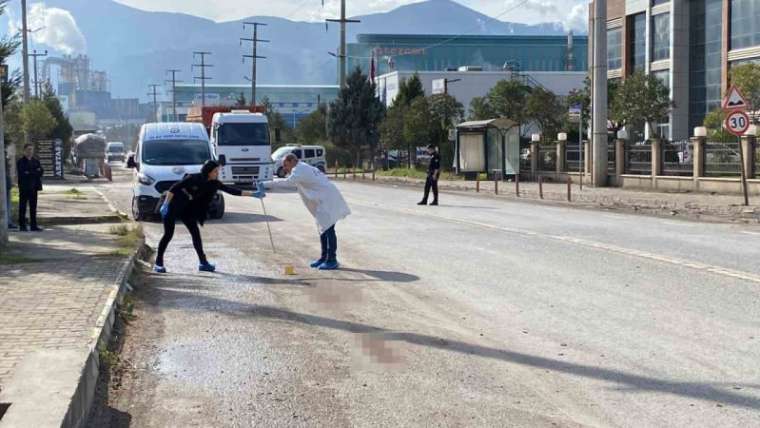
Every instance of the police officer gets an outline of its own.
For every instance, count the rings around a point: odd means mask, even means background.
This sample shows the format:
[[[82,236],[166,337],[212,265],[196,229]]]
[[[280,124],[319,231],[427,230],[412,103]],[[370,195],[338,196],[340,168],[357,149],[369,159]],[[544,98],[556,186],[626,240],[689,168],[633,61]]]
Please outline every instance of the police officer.
[[[433,193],[433,202],[429,205],[438,206],[438,180],[440,176],[440,156],[435,146],[431,144],[427,148],[427,152],[431,157],[427,173],[427,177],[425,185],[424,196],[422,200],[418,205],[427,205],[429,195],[431,188]]]
[[[26,144],[24,147],[24,156],[19,159],[17,163],[17,168],[19,192],[20,199],[19,204],[19,231],[27,231],[26,222],[26,210],[28,204],[30,215],[30,231],[42,231],[37,224],[37,200],[38,192],[42,190],[42,185],[43,169],[38,159],[34,158],[34,148],[32,144]]]

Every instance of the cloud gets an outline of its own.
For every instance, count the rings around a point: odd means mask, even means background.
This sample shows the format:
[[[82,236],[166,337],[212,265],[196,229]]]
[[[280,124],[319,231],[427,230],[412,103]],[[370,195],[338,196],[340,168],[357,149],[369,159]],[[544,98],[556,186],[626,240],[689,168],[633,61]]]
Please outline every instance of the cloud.
[[[509,0],[506,5],[511,8],[515,8],[519,7],[525,11],[533,11],[541,17],[544,18],[553,18],[559,15],[559,10],[556,4],[556,1],[548,0]]]
[[[585,3],[578,4],[572,7],[572,8],[563,22],[566,31],[572,30],[578,32],[588,32],[588,4],[584,2]]]
[[[66,54],[85,53],[87,47],[85,38],[78,26],[75,19],[69,11],[63,9],[48,7],[43,3],[36,3],[29,8],[28,23],[29,30],[38,30],[32,33],[32,38],[35,43],[42,44],[53,50]],[[19,27],[19,22],[14,26]]]

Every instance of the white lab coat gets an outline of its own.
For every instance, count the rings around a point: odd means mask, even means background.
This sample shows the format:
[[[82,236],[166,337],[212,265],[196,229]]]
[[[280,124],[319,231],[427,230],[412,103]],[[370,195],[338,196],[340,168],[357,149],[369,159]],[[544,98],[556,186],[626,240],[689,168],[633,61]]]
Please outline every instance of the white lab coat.
[[[281,183],[295,185],[306,207],[315,218],[320,235],[339,221],[351,214],[349,207],[336,186],[329,180],[327,176],[316,168],[300,161],[293,169],[286,180],[274,183],[276,188]]]

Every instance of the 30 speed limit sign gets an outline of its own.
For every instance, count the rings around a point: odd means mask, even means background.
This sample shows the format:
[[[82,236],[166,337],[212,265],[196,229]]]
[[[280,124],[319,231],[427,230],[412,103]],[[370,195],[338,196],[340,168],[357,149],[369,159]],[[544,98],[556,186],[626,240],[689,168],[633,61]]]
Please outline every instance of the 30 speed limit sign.
[[[734,135],[738,136],[742,136],[748,129],[750,125],[750,118],[745,112],[741,111],[733,111],[727,114],[725,122],[725,127],[728,131]]]

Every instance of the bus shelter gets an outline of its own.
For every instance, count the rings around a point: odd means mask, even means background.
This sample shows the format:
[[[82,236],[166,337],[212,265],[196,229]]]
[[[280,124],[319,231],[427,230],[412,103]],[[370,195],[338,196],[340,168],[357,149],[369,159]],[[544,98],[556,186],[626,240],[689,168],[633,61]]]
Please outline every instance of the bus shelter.
[[[463,122],[457,125],[455,156],[455,167],[457,174],[464,174],[466,179],[474,179],[481,173],[485,173],[492,179],[503,179],[512,178],[519,173],[519,159],[520,149],[519,126],[514,122],[508,119],[492,119],[488,120]]]

